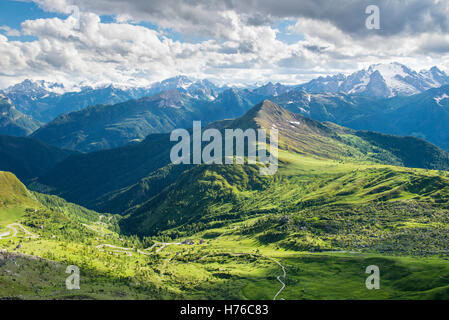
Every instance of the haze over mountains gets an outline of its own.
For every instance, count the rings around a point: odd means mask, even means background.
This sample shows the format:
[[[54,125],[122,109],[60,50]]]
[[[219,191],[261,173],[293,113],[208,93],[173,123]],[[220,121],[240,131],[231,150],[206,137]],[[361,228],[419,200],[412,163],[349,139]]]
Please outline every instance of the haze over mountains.
[[[40,127],[41,123],[35,120],[30,116],[24,114],[19,111],[12,105],[10,100],[4,95],[0,94],[0,134],[6,135],[19,136],[27,136]]]
[[[34,118],[39,121],[48,122],[63,113],[80,110],[88,106],[99,104],[113,104],[156,94],[165,91],[175,89],[188,94],[194,98],[214,101],[219,94],[230,87],[220,87],[207,80],[192,80],[185,76],[178,76],[153,84],[148,87],[138,87],[118,85],[103,85],[94,87],[82,85],[72,88],[65,88],[63,84],[27,80],[5,89],[1,92],[12,101],[17,110]],[[350,75],[341,74],[318,78],[297,86],[289,86],[269,83],[260,87],[243,89],[264,96],[276,96],[290,90],[306,91],[312,93],[343,93],[382,98],[417,94],[429,89],[449,84],[449,76],[436,67],[418,72],[398,63],[372,65],[366,70],[361,70]]]
[[[18,110],[40,121],[47,122],[62,114],[80,110],[89,106],[100,104],[113,104],[156,94],[168,90],[177,89],[198,98],[213,99],[223,89],[216,86],[212,83],[206,80],[193,81],[184,76],[179,76],[156,83],[149,87],[128,87],[113,85],[106,85],[95,87],[81,85],[70,90],[64,88],[63,84],[50,83],[43,81],[38,81],[24,80],[23,82],[3,90],[3,94],[11,100]]]
[[[169,132],[178,127],[190,128],[193,120],[201,120],[206,124],[217,120],[241,116],[256,104],[268,98],[289,110],[320,121],[330,121],[353,129],[377,131],[390,134],[418,136],[449,150],[449,136],[443,128],[449,118],[446,104],[448,92],[449,77],[436,67],[418,72],[398,63],[372,65],[366,70],[362,70],[347,76],[340,75],[319,78],[298,86],[290,86],[270,83],[256,88],[236,88],[220,87],[207,80],[192,80],[184,76],[174,77],[155,84],[147,88],[119,87],[112,85],[97,88],[81,87],[75,92],[66,92],[63,85],[41,81],[33,82],[28,80],[4,90],[4,94],[13,106],[3,103],[0,133],[21,136],[29,135],[44,142],[61,148],[87,152],[117,147],[141,141],[149,134]],[[44,126],[37,119],[48,123]]]

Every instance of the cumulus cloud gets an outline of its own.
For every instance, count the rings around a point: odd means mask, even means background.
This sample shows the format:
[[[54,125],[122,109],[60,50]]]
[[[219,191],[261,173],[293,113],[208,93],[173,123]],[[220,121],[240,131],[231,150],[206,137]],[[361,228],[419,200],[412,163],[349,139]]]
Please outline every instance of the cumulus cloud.
[[[25,42],[11,41],[0,33],[0,87],[18,79],[32,77],[64,82],[106,83],[110,82],[146,85],[151,82],[179,74],[211,79],[221,83],[239,83],[273,81],[296,83],[310,79],[318,75],[353,71],[372,63],[398,61],[419,69],[433,65],[448,68],[449,45],[448,8],[447,1],[425,0],[376,1],[381,11],[381,30],[368,30],[365,26],[365,8],[374,1],[342,0],[338,1],[318,0],[310,1],[288,0],[188,0],[127,0],[33,0],[45,10],[72,15],[65,19],[60,18],[29,20],[22,22],[22,34],[37,37],[36,41]],[[280,40],[278,26],[284,20],[295,21],[286,31],[302,35],[297,43],[287,43]],[[201,41],[173,40],[170,30],[189,36],[200,36]],[[115,23],[101,23],[101,15],[113,15]],[[143,21],[157,25],[159,29],[155,30],[138,25]],[[14,31],[3,28],[6,35]]]
[[[93,13],[80,13],[79,30],[75,25],[72,17],[65,19],[60,18],[29,20],[22,23],[23,35],[34,36],[39,40],[28,42],[9,41],[5,36],[1,38],[0,54],[5,57],[0,63],[0,75],[6,76],[29,77],[46,75],[52,77],[52,81],[87,81],[92,83],[105,82],[127,83],[131,81],[145,85],[157,80],[182,73],[198,77],[214,78],[221,82],[231,75],[236,79],[242,78],[248,80],[248,69],[253,79],[259,79],[258,70],[288,55],[288,47],[276,39],[276,32],[268,26],[246,26],[234,12],[227,12],[223,15],[232,21],[234,27],[227,41],[209,40],[197,43],[175,41],[154,30],[142,26],[123,23],[102,23],[99,16]],[[228,69],[221,73],[218,69]]]
[[[9,26],[3,25],[4,26],[0,26],[0,30],[4,31],[7,36],[21,36],[21,32],[18,30],[10,28]]]
[[[424,32],[441,32],[445,33],[449,31],[449,3],[445,0],[376,0],[341,0],[337,1],[319,0],[245,0],[192,0],[188,1],[168,0],[129,0],[125,1],[113,0],[33,0],[48,10],[67,12],[68,5],[77,5],[81,10],[103,14],[115,14],[120,13],[138,20],[155,22],[163,27],[172,28],[184,33],[200,32],[217,36],[227,36],[232,21],[220,14],[225,11],[234,11],[243,16],[248,25],[270,24],[274,19],[295,18],[303,18],[314,19],[330,23],[344,32],[353,36],[368,36],[372,34],[365,27],[365,8],[369,5],[375,4],[379,6],[382,17],[382,36],[388,36],[396,34],[414,34]]]

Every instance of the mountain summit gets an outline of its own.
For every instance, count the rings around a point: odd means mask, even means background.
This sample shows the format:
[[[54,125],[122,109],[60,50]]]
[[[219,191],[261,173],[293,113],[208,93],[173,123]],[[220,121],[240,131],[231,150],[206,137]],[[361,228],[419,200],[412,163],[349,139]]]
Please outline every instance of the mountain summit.
[[[340,74],[334,76],[320,77],[297,87],[311,93],[335,93],[342,92],[350,94],[362,95],[383,98],[397,96],[406,96],[420,93],[426,90],[444,85],[449,83],[449,76],[435,66],[430,69],[417,72],[399,63],[394,62],[386,64],[376,64],[372,65],[367,69],[358,71],[348,76]]]

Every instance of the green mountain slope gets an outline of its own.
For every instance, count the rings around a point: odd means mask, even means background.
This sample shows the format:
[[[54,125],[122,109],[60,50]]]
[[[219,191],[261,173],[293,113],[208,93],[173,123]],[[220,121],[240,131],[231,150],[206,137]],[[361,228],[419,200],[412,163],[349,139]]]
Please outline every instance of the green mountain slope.
[[[156,134],[148,136],[143,142],[115,149],[99,151],[87,154],[74,155],[64,160],[51,170],[40,177],[31,187],[35,190],[58,195],[69,201],[91,208],[95,207],[98,202],[102,206],[104,196],[113,191],[117,191],[135,184],[155,171],[170,163],[169,153],[172,144],[169,143],[169,135]]]
[[[436,146],[416,137],[404,137],[388,135],[374,132],[363,131],[359,131],[355,134],[377,147],[388,150],[395,156],[401,160],[401,165],[406,167],[423,168],[444,170],[448,170],[449,160],[448,153]]]
[[[55,196],[47,195],[29,191],[23,183],[13,174],[9,172],[0,171],[0,211],[10,208],[20,208],[27,212],[27,209],[34,209],[39,210],[46,209],[55,212],[62,213],[69,218],[81,222],[93,222],[98,220],[99,214],[93,211],[86,209],[75,204],[69,203],[61,198]]]
[[[328,159],[336,159],[358,161],[367,161],[411,167],[445,170],[449,170],[449,154],[443,150],[423,140],[411,137],[389,136],[373,132],[357,131],[326,122],[322,123],[295,113],[290,112],[267,99],[253,108],[243,116],[231,121],[225,121],[214,123],[210,126],[222,129],[229,128],[262,128],[268,131],[273,127],[279,130],[279,148],[305,155]]]
[[[287,111],[268,100],[252,109],[245,115],[233,121],[223,121],[210,125],[219,128],[270,128],[274,125],[279,128],[280,144],[280,172],[272,178],[263,178],[259,176],[257,167],[220,165],[195,167],[186,171],[173,183],[141,205],[127,211],[128,217],[122,221],[122,229],[132,234],[153,235],[164,230],[178,229],[183,231],[207,229],[217,222],[229,224],[234,219],[241,221],[256,213],[292,211],[315,205],[322,206],[343,203],[359,204],[380,201],[418,199],[424,203],[445,203],[448,199],[448,181],[445,174],[386,166],[387,164],[402,165],[409,164],[448,169],[448,153],[422,140],[411,138],[392,137],[366,132],[358,132],[328,123],[321,123]],[[419,149],[422,153],[418,155],[412,151]]]
[[[18,205],[35,205],[38,203],[34,196],[27,189],[16,177],[15,175],[9,172],[0,171],[0,206],[4,208],[9,206]]]
[[[102,151],[70,157],[39,178],[33,189],[56,194],[72,202],[97,210],[123,214],[130,207],[143,202],[149,197],[155,196],[161,189],[174,182],[175,177],[185,169],[176,169],[173,175],[157,173],[153,172],[170,164],[169,154],[172,144],[168,135],[151,135],[141,143],[116,149]],[[370,142],[368,138],[364,138],[361,133],[329,123],[322,123],[290,112],[266,100],[250,110],[247,114],[234,120],[220,121],[209,126],[221,129],[230,128],[271,128],[274,124],[279,130],[280,149],[306,156],[337,161],[365,162],[398,165],[414,165],[429,169],[438,169],[445,170],[449,168],[449,157],[447,153],[421,140],[407,138],[391,137],[391,143]],[[407,152],[416,143],[422,151],[419,157],[426,160],[415,161],[416,154]],[[74,176],[71,172],[78,172]],[[168,173],[172,170],[165,169]]]
[[[108,243],[112,245],[125,246],[131,241],[123,236],[120,240],[115,230],[117,229],[115,217],[97,213],[67,202],[61,198],[30,192],[12,173],[0,172],[0,245],[2,249],[0,253],[0,297],[4,299],[110,299],[115,296],[124,298],[134,296],[136,289],[131,289],[131,281],[126,280],[126,261],[118,257],[114,258],[108,252],[101,256],[96,246],[100,243]],[[66,289],[65,282],[67,278],[66,269],[70,265],[77,265],[82,271],[81,289],[75,292]],[[146,298],[150,295],[164,296],[150,281],[138,289],[139,295]]]

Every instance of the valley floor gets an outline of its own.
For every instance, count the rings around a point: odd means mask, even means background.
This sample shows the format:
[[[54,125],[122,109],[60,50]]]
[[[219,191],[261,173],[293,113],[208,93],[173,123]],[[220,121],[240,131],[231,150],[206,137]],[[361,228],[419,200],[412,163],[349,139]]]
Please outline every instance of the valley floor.
[[[100,224],[85,225],[87,231],[94,233],[91,242],[78,244],[58,241],[44,234],[38,238],[29,236],[24,229],[18,229],[17,237],[0,240],[0,244],[3,249],[0,255],[0,294],[2,298],[35,299],[281,299],[449,299],[449,264],[445,256],[420,257],[416,256],[393,256],[355,251],[349,252],[299,252],[280,248],[276,245],[264,245],[236,231],[236,225],[200,233],[190,238],[168,243],[156,243],[147,249],[134,247],[128,240],[119,238],[116,234],[97,230]],[[81,269],[80,290],[66,290],[65,281],[68,276],[65,272],[67,265],[76,265]],[[364,284],[368,275],[364,270],[371,265],[377,265],[380,270],[380,290],[368,290]]]
[[[169,195],[153,205],[150,210],[136,213],[138,232],[125,235],[120,228],[121,216],[97,213],[67,202],[57,197],[30,192],[17,181],[14,196],[9,190],[0,211],[0,298],[7,299],[323,299],[449,299],[449,207],[449,178],[446,172],[396,167],[365,162],[356,164],[335,160],[322,160],[291,154],[284,154],[278,174],[264,182],[252,173],[259,171],[249,166],[201,167],[192,169],[191,179],[173,187]],[[78,266],[80,273],[80,290],[67,290],[66,284],[68,265]],[[366,267],[375,265],[380,269],[380,289],[368,290]],[[146,237],[136,237],[141,230],[157,230]]]

